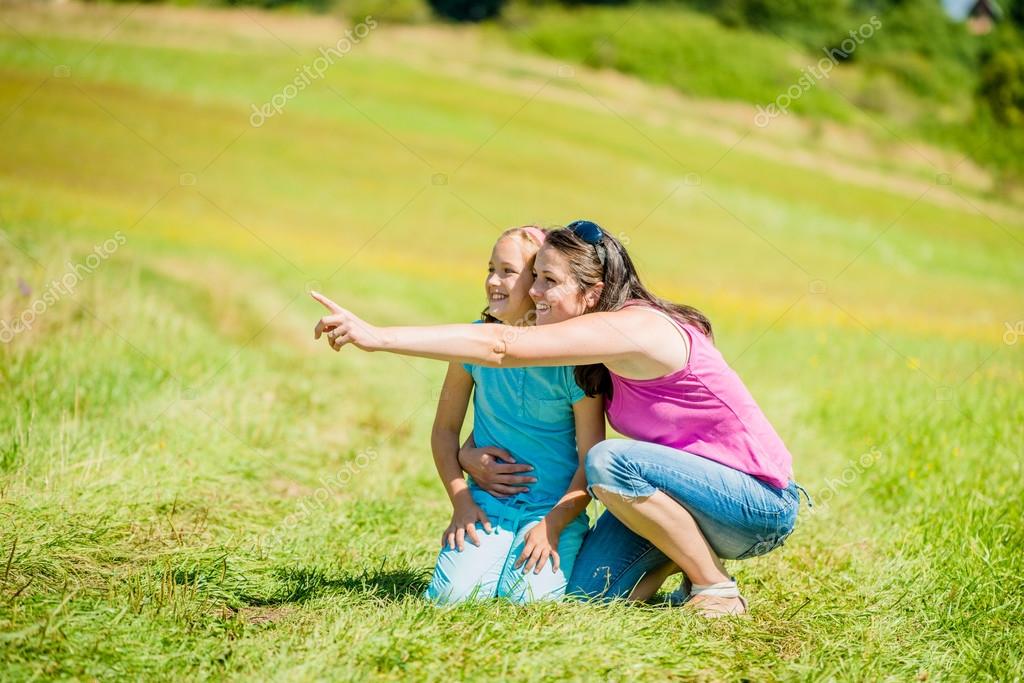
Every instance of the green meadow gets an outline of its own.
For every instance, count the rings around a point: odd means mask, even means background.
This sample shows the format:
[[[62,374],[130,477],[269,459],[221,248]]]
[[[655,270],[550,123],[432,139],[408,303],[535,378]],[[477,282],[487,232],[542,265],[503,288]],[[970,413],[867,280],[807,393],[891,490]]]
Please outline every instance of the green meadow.
[[[256,128],[251,109],[280,95],[346,28],[332,18],[255,11],[73,4],[0,6],[0,450],[0,679],[406,680],[1014,680],[1024,676],[1024,210],[985,193],[982,173],[956,155],[858,127],[812,124],[790,115],[758,129],[750,106],[688,97],[627,77],[520,52],[489,30],[379,25]],[[796,476],[816,500],[784,547],[764,557],[729,564],[751,601],[750,618],[706,622],[660,605],[553,604],[517,607],[495,602],[440,610],[420,600],[450,511],[430,458],[429,430],[445,366],[428,360],[331,351],[311,338],[320,310],[306,293],[316,288],[376,323],[473,321],[483,305],[482,280],[490,247],[502,228],[529,222],[551,225],[586,216],[625,240],[653,290],[704,309],[714,323],[718,343],[794,453]]]

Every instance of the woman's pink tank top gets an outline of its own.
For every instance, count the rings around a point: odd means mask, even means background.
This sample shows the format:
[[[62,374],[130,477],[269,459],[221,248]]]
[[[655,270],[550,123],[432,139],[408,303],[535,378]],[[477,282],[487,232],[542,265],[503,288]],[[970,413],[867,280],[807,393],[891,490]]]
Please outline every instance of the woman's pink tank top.
[[[662,312],[651,308],[655,312],[671,320],[690,341],[689,361],[682,369],[660,378],[641,380],[625,378],[612,373],[613,397],[607,405],[608,420],[615,430],[628,438],[660,444],[701,456],[751,475],[779,489],[786,488],[792,476],[792,456],[736,373],[730,368],[709,338],[693,325],[682,323]]]

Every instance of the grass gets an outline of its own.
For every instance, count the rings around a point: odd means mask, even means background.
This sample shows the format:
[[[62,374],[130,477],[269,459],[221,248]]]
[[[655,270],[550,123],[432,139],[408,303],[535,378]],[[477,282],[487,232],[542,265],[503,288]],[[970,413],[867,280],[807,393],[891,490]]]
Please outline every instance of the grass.
[[[1015,679],[1022,669],[1022,346],[1003,342],[1004,331],[1022,319],[1021,214],[964,186],[925,185],[918,161],[851,156],[841,173],[828,167],[827,141],[784,143],[761,131],[741,138],[717,104],[677,104],[645,86],[585,71],[556,82],[557,64],[507,53],[480,34],[452,29],[380,29],[259,130],[247,127],[250,105],[268,100],[342,30],[329,20],[232,11],[165,10],[157,8],[6,5],[0,11],[0,321],[19,316],[73,265],[120,231],[126,241],[0,351],[0,660],[5,680],[49,678],[469,679],[536,680]],[[318,308],[304,294],[312,284],[381,323],[469,320],[480,309],[479,283],[487,250],[500,227],[528,221],[559,222],[582,214],[622,232],[655,289],[703,308],[715,322],[720,348],[750,387],[795,454],[797,477],[817,499],[784,549],[731,567],[753,601],[751,619],[709,623],[656,607],[486,604],[439,611],[419,600],[449,509],[429,460],[428,435],[442,364],[377,355],[329,354],[310,339]],[[672,120],[656,121],[642,114],[651,97]],[[797,151],[822,162],[811,169]]]

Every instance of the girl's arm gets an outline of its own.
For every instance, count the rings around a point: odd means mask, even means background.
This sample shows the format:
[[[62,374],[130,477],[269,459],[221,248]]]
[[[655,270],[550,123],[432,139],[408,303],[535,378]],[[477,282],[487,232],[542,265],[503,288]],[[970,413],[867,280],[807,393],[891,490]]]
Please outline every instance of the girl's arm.
[[[684,367],[689,353],[674,325],[663,317],[637,307],[588,314],[554,324],[529,327],[513,327],[497,324],[456,324],[431,326],[375,327],[318,293],[312,292],[313,297],[332,312],[319,320],[315,328],[315,338],[326,332],[331,345],[336,351],[348,343],[366,351],[385,351],[402,355],[426,357],[455,362],[465,362],[494,367],[554,366],[602,363],[617,374],[637,379],[648,379],[662,376]]]
[[[476,529],[477,521],[483,523],[485,530],[490,534],[491,526],[486,514],[473,501],[458,460],[460,444],[460,434],[465,418],[474,383],[471,375],[458,363],[450,363],[438,403],[431,435],[431,444],[435,465],[453,507],[452,520],[442,536],[442,546],[446,544],[451,548],[463,550],[466,535],[476,545],[480,544]]]
[[[584,398],[573,404],[579,465],[567,491],[541,522],[528,532],[523,550],[514,567],[523,566],[524,573],[532,570],[538,574],[546,564],[549,556],[553,559],[553,571],[559,571],[560,560],[557,550],[559,537],[566,526],[582,512],[591,500],[586,488],[585,458],[590,449],[605,438],[605,418],[603,396]]]

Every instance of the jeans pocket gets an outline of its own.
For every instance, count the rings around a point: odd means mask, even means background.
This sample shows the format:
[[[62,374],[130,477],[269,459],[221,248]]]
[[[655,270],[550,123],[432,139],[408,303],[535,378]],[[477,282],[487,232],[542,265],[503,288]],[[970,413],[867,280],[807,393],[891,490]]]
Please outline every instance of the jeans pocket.
[[[792,534],[795,529],[795,518],[791,523],[779,528],[775,531],[758,535],[756,540],[752,546],[734,559],[746,559],[766,554],[783,545]]]

